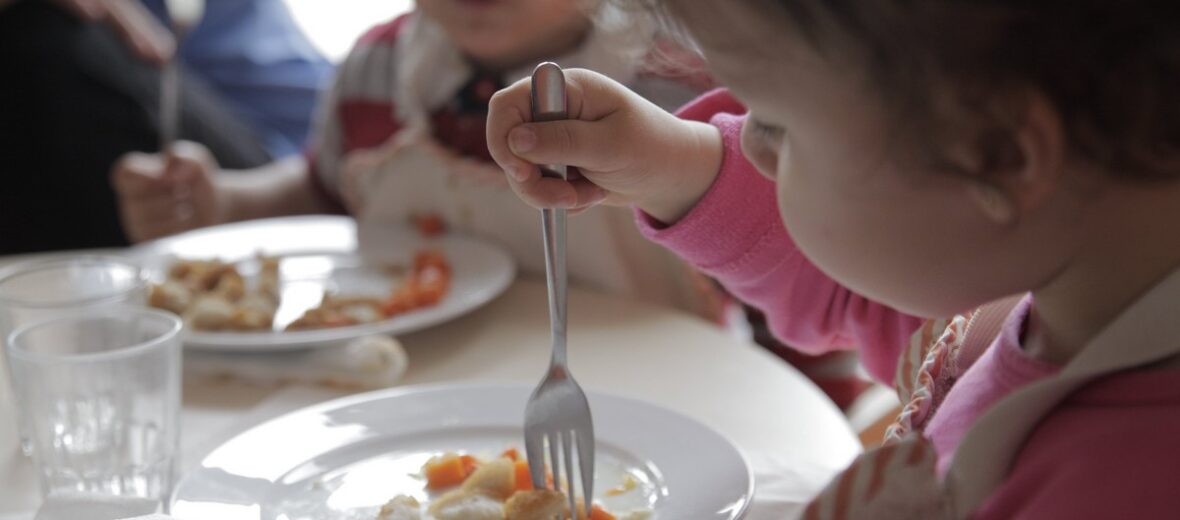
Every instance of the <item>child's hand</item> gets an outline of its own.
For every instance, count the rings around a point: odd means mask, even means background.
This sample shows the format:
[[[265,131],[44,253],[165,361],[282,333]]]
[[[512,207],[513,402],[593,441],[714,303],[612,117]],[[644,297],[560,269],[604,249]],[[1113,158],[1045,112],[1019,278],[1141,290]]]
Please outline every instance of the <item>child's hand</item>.
[[[672,223],[684,215],[707,191],[718,173],[722,157],[721,137],[717,130],[706,124],[680,120],[605,76],[587,70],[569,69],[565,71],[569,121],[530,123],[530,80],[522,80],[496,94],[491,100],[487,128],[489,149],[494,159],[505,171],[514,190],[529,204],[539,207],[583,208],[602,202],[621,205],[633,204],[663,222]],[[571,173],[570,181],[541,177],[537,164],[563,164],[577,168],[581,176]]]
[[[124,230],[130,240],[139,242],[221,222],[218,197],[211,178],[218,166],[207,149],[196,143],[182,141],[175,144],[168,155],[136,153],[126,154],[118,160],[112,172],[112,182],[119,200],[120,216]]]

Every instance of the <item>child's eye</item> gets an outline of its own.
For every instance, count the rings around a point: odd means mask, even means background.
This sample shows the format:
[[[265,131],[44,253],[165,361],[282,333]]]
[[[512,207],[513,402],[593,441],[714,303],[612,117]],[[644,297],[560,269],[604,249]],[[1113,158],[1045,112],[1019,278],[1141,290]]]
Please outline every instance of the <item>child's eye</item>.
[[[755,119],[751,119],[751,130],[753,130],[756,136],[765,142],[773,142],[779,140],[783,137],[784,132],[783,128],[776,126],[764,123]]]

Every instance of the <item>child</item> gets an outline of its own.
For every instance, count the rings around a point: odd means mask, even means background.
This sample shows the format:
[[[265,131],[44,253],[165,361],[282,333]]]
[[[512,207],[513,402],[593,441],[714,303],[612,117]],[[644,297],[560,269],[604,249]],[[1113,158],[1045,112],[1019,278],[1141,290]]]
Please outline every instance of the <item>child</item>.
[[[519,195],[531,204],[579,209],[601,203],[634,205],[645,234],[678,253],[766,312],[776,336],[811,353],[858,346],[870,373],[882,382],[895,377],[905,405],[885,447],[865,454],[810,505],[808,518],[1163,518],[1180,512],[1180,456],[1174,446],[1180,435],[1180,321],[1174,317],[1180,295],[1180,42],[1178,12],[1147,1],[1082,3],[1010,1],[730,2],[721,10],[709,2],[648,1],[697,42],[716,77],[734,91],[709,93],[672,118],[611,80],[587,71],[567,70],[572,122],[528,123],[528,84],[518,82],[493,98],[488,126],[490,150]],[[540,178],[535,163],[576,165],[584,177],[571,182]]]
[[[182,142],[168,159],[136,153],[125,157],[116,167],[112,177],[120,195],[122,219],[129,234],[139,241],[205,225],[278,215],[348,211],[358,217],[362,246],[380,242],[380,232],[391,223],[406,224],[415,214],[441,218],[452,230],[484,237],[507,247],[526,273],[544,273],[539,213],[520,204],[488,157],[484,125],[488,100],[503,84],[529,75],[536,63],[545,59],[603,70],[669,108],[681,105],[702,91],[690,82],[649,73],[634,64],[634,57],[650,45],[652,30],[632,22],[613,6],[598,6],[590,16],[581,0],[420,0],[416,11],[368,30],[338,70],[336,80],[322,105],[316,134],[306,158],[275,163],[249,173],[220,171],[200,147]],[[619,207],[571,218],[568,269],[572,283],[670,305],[715,318],[719,309],[705,281],[672,255],[643,239],[631,224],[630,214]],[[179,210],[175,194],[183,195]]]

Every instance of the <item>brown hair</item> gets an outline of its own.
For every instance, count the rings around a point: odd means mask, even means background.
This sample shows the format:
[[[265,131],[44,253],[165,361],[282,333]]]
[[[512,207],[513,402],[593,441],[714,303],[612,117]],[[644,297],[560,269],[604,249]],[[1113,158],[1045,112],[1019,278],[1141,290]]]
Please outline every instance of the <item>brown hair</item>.
[[[985,151],[995,137],[1014,124],[1021,92],[1037,91],[1050,101],[1061,116],[1071,151],[1120,177],[1131,179],[1180,179],[1180,1],[1166,0],[744,0],[769,16],[780,16],[823,56],[850,55],[862,60],[887,104],[907,121],[909,141],[934,149],[946,142],[929,142],[930,136],[966,137],[947,130],[964,128],[964,117],[970,117],[971,139]],[[630,4],[659,11],[677,2],[701,0],[631,0]],[[718,9],[725,9],[728,2],[717,2]]]

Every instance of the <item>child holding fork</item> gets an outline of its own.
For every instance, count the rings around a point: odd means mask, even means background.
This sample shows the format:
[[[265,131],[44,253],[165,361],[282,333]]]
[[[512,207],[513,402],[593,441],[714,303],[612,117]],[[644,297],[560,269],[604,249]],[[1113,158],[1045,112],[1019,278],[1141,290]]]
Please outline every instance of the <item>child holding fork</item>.
[[[609,78],[584,70],[567,70],[570,121],[530,123],[527,84],[517,83],[492,98],[488,145],[518,195],[535,206],[581,209],[603,204],[635,206],[642,231],[715,277],[734,293],[765,311],[775,334],[800,349],[819,352],[858,347],[872,376],[895,383],[905,405],[882,448],[865,453],[810,504],[805,518],[1160,518],[1176,516],[1180,499],[1174,488],[1180,469],[1175,443],[1180,432],[1180,321],[1175,320],[1180,280],[1180,10],[1152,1],[1045,2],[1021,0],[904,2],[892,0],[856,2],[744,0],[725,4],[676,0],[638,0],[697,42],[715,76],[733,90],[711,92],[672,117]],[[568,164],[583,174],[572,182],[540,177],[536,164]]]

